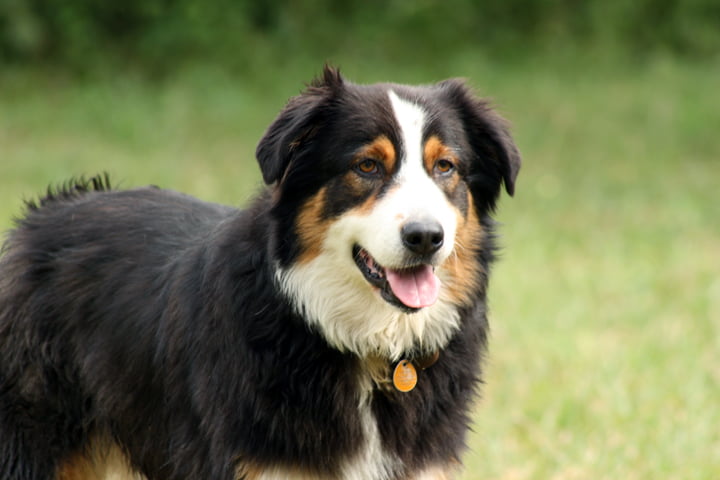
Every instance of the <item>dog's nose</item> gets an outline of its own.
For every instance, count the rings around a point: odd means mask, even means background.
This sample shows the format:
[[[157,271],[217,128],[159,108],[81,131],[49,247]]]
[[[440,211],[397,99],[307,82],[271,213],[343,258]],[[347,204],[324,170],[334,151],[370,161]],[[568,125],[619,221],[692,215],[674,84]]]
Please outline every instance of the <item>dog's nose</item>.
[[[407,222],[401,229],[401,235],[403,243],[411,252],[420,255],[428,255],[433,254],[438,251],[443,244],[444,238],[444,232],[442,227],[437,221],[426,221],[418,222]]]

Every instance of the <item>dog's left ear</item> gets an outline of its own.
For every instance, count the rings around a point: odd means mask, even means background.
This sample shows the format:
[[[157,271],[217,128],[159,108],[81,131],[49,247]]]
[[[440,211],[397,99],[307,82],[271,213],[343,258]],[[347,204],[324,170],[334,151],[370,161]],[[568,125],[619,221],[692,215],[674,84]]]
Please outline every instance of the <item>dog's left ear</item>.
[[[512,196],[515,190],[515,183],[521,164],[521,158],[518,150],[510,134],[508,123],[498,114],[493,110],[489,102],[475,96],[462,79],[450,79],[438,84],[438,87],[445,91],[450,98],[452,103],[458,107],[473,151],[482,158],[487,158],[492,161],[500,178],[504,181],[506,191]]]
[[[267,130],[257,146],[256,155],[265,183],[269,184],[281,180],[294,159],[302,153],[303,149],[322,126],[330,102],[343,89],[344,81],[338,69],[326,65],[322,76],[316,79],[299,95],[290,99],[285,107]]]

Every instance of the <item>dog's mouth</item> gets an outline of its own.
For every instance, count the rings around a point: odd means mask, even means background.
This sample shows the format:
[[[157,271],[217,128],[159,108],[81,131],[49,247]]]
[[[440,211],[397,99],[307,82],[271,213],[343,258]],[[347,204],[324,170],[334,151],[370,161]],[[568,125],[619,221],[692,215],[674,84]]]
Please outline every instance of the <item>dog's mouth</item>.
[[[381,297],[389,303],[406,311],[413,312],[432,305],[437,301],[440,291],[440,281],[434,272],[434,266],[427,264],[420,264],[400,269],[393,269],[381,266],[366,250],[356,244],[353,249],[353,257],[357,266],[369,283],[379,290]]]

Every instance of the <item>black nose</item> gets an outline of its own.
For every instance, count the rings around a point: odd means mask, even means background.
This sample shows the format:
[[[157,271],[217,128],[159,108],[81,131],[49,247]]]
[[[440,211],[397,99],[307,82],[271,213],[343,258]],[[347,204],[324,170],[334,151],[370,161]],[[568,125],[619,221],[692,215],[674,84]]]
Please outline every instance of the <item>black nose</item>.
[[[410,222],[404,225],[401,230],[402,243],[412,252],[419,255],[428,255],[433,254],[438,251],[443,244],[444,238],[444,234],[442,226],[437,221],[425,221],[421,222]]]

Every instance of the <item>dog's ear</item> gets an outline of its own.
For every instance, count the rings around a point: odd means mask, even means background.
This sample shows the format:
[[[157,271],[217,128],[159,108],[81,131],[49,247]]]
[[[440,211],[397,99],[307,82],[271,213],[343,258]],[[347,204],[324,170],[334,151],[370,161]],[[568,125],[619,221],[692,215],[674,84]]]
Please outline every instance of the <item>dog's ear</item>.
[[[471,91],[462,79],[450,79],[438,84],[438,87],[445,91],[451,100],[452,104],[458,107],[472,148],[476,155],[484,159],[490,159],[497,170],[498,178],[501,178],[509,195],[513,196],[515,189],[515,183],[521,164],[521,158],[518,150],[510,134],[508,123],[492,109],[490,102],[479,98]]]
[[[293,159],[313,137],[324,122],[324,117],[327,113],[327,106],[342,90],[344,86],[344,81],[338,69],[325,65],[322,76],[312,81],[310,85],[299,95],[290,99],[285,107],[267,130],[257,146],[256,155],[264,180],[268,185],[281,179]]]

